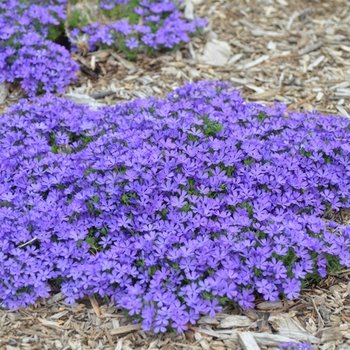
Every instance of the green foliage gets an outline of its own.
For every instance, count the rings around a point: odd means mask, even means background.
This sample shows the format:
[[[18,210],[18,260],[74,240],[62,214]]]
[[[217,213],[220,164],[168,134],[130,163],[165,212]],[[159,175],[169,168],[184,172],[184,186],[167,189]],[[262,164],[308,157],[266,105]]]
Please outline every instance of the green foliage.
[[[47,39],[53,41],[53,42],[57,42],[57,40],[63,36],[64,36],[65,32],[64,27],[64,23],[62,22],[57,26],[49,26],[48,29],[48,34]]]
[[[87,14],[80,13],[82,12],[77,9],[73,9],[75,10],[70,11],[69,14],[67,21],[69,28],[73,29],[74,28],[80,28],[85,26],[89,24],[89,20]],[[91,11],[87,10],[90,14],[92,17]]]
[[[213,136],[217,133],[223,130],[223,125],[219,123],[215,122],[214,122],[207,117],[205,117],[204,120],[204,124],[206,127],[203,132],[205,133],[203,134],[209,137],[209,136]]]
[[[127,4],[121,4],[117,6],[115,6],[110,10],[101,10],[104,16],[105,16],[109,19],[115,20],[122,19],[127,19],[130,24],[135,24],[139,23],[140,18],[134,11],[134,7],[139,6],[139,0],[132,0]]]

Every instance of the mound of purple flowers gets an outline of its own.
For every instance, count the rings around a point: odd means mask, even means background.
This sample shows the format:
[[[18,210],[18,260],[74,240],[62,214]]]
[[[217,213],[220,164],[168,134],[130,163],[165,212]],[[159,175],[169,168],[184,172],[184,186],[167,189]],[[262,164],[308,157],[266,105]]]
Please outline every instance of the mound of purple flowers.
[[[9,47],[5,49],[0,54],[4,60],[0,74],[0,80],[9,82],[20,81],[21,87],[27,92],[29,96],[34,96],[39,92],[64,92],[66,87],[71,81],[75,77],[74,73],[78,70],[78,64],[71,59],[70,54],[63,46],[56,44],[48,40],[44,40],[38,33],[29,33],[16,41],[21,47],[17,49]]]
[[[39,0],[30,2],[25,2],[18,0],[10,0],[0,4],[0,81],[5,82],[19,82],[29,96],[34,96],[38,93],[43,92],[63,92],[65,87],[75,77],[74,73],[78,70],[78,65],[71,59],[68,51],[63,47],[47,39],[50,33],[49,28],[53,26],[57,26],[64,17],[64,5],[55,5],[56,1],[43,1]],[[56,2],[65,2],[65,0]]]
[[[206,20],[198,18],[191,21],[186,20],[182,18],[182,12],[178,10],[174,2],[167,0],[143,0],[132,6],[128,0],[110,0],[99,3],[103,9],[112,9],[116,6],[125,5],[132,18],[132,23],[125,19],[114,22],[106,25],[102,25],[95,23],[80,29],[77,28],[71,32],[75,38],[87,34],[90,51],[95,50],[96,46],[113,46],[129,54],[145,49],[149,51],[167,49],[171,49],[179,45],[190,41],[190,37],[194,35],[207,24]]]
[[[350,229],[331,223],[329,228],[321,218],[327,208],[337,209],[349,206],[350,176],[350,120],[311,113],[286,113],[285,107],[279,104],[274,108],[244,102],[237,91],[230,91],[224,83],[203,82],[186,86],[169,95],[168,100],[146,99],[95,111],[52,96],[21,102],[0,119],[0,297],[4,306],[12,308],[34,303],[37,298],[49,296],[49,281],[58,281],[69,303],[83,296],[97,293],[102,297],[107,296],[142,322],[143,328],[164,332],[169,326],[183,331],[188,323],[195,323],[202,313],[213,315],[229,302],[235,302],[245,308],[253,307],[256,295],[272,301],[284,296],[291,298],[298,297],[302,282],[310,276],[326,276],[327,261],[350,267],[349,239]]]
[[[74,79],[78,66],[71,58],[67,49],[53,42],[62,28],[58,29],[66,18],[66,0],[35,0],[31,1],[15,0],[10,0],[0,4],[0,82],[18,82],[31,98],[41,92],[63,92],[65,87]],[[173,48],[182,43],[190,41],[190,36],[195,34],[206,25],[206,21],[202,19],[188,21],[182,18],[182,13],[178,10],[173,2],[166,0],[145,0],[133,2],[126,0],[104,0],[99,3],[100,7],[106,10],[111,10],[118,6],[122,7],[123,19],[103,25],[97,22],[91,25],[80,28],[73,28],[70,37],[74,41],[73,46],[79,41],[81,36],[87,37],[89,50],[95,50],[97,46],[111,46],[125,53],[128,58],[135,58],[138,51],[145,50],[152,53],[156,50]]]

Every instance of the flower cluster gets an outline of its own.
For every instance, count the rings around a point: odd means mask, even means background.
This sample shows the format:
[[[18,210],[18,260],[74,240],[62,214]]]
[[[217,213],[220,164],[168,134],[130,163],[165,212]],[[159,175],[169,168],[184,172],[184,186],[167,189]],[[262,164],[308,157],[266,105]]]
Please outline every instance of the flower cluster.
[[[313,348],[310,344],[306,343],[288,342],[286,343],[284,343],[278,346],[278,349],[285,350],[313,350]]]
[[[285,296],[290,299],[298,297],[303,282],[311,277],[327,275],[327,266],[343,265],[350,267],[349,237],[350,229],[321,219],[328,207],[336,210],[349,206],[350,185],[350,120],[311,113],[287,113],[284,105],[276,104],[275,108],[245,103],[237,91],[232,91],[223,83],[201,82],[184,86],[168,96],[168,100],[146,99],[93,111],[53,96],[48,96],[13,106],[0,120],[0,276],[0,298],[5,307],[24,306],[50,294],[49,282],[54,280],[59,282],[68,302],[73,302],[82,296],[97,293],[102,297],[107,296],[142,322],[144,329],[164,333],[169,327],[184,331],[187,323],[195,323],[202,313],[213,315],[226,304],[234,302],[244,308],[254,307],[254,301],[257,296],[273,301]]]
[[[64,9],[63,5],[55,5],[56,1],[45,1],[39,0],[32,2],[25,2],[18,0],[10,0],[0,4],[0,81],[5,82],[19,82],[24,90],[26,90],[29,96],[35,96],[36,94],[44,91],[49,92],[62,92],[64,88],[75,76],[78,66],[70,57],[69,52],[63,47],[48,40],[50,37],[50,28],[59,25],[60,20],[64,19]],[[57,2],[65,3],[62,0]]]
[[[101,0],[99,4],[100,8],[101,8],[104,10],[112,10],[116,6],[120,5],[124,5],[128,3],[130,1],[128,0]]]
[[[0,82],[19,82],[30,97],[42,92],[62,92],[65,86],[74,79],[79,66],[70,58],[69,51],[51,41],[62,35],[62,21],[66,19],[66,12],[65,5],[68,0],[36,0],[32,1],[10,0],[0,5]],[[90,50],[95,50],[97,46],[112,46],[125,53],[128,58],[135,58],[138,51],[143,49],[151,53],[155,50],[168,49],[190,40],[190,36],[196,34],[200,28],[206,25],[206,21],[202,19],[196,19],[190,22],[181,18],[182,13],[176,8],[175,3],[165,0],[145,0],[133,2],[126,0],[105,0],[100,2],[100,7],[105,10],[112,10],[120,6],[121,19],[102,26],[99,22],[79,28],[73,28],[70,37],[73,47],[82,37],[86,40]],[[73,12],[76,16],[80,16],[79,11]]]
[[[94,50],[98,46],[113,46],[125,52],[130,55],[140,50],[146,50],[150,51],[174,48],[179,45],[190,41],[190,36],[194,35],[207,24],[206,20],[197,18],[192,21],[188,21],[182,18],[182,13],[176,7],[175,3],[167,0],[142,0],[135,6],[130,6],[130,1],[112,0],[101,2],[100,7],[107,9],[111,9],[122,4],[126,9],[128,16],[132,18],[132,23],[125,19],[104,25],[97,22],[79,29],[73,30],[73,37],[78,38],[84,36],[88,36],[88,43],[90,50]]]
[[[62,46],[48,40],[44,40],[39,34],[31,32],[16,40],[19,45],[18,49],[10,47],[5,48],[2,52],[0,47],[0,55],[2,54],[4,60],[0,74],[0,80],[9,82],[20,81],[21,87],[27,92],[29,96],[34,96],[39,92],[43,91],[50,92],[65,92],[65,86],[69,84],[74,77],[74,73],[78,70],[78,64],[71,60],[69,52]]]

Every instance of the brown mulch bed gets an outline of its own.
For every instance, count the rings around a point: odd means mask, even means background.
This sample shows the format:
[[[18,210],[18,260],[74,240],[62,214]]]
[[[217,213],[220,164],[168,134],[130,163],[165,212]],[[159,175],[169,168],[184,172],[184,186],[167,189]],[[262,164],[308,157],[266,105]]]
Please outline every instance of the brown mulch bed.
[[[78,81],[69,87],[66,97],[94,106],[111,105],[124,101],[152,96],[161,97],[187,82],[199,80],[222,80],[231,82],[235,88],[240,89],[245,100],[264,103],[282,102],[288,105],[289,110],[298,111],[315,109],[324,114],[350,116],[350,1],[252,0],[194,0],[194,15],[208,18],[209,26],[205,32],[180,50],[150,58],[140,54],[135,62],[128,62],[114,52],[106,50],[73,57],[81,64]],[[89,298],[81,300],[72,306],[64,303],[62,294],[53,292],[51,299],[38,301],[34,306],[17,311],[0,309],[0,349],[108,349],[112,350],[145,349],[275,349],[284,341],[303,341],[312,344],[315,349],[350,349],[350,295],[349,270],[345,270],[304,291],[299,299],[274,303],[257,300],[257,309],[249,311],[226,309],[214,318],[203,317],[195,327],[180,335],[174,334],[156,335],[144,332],[127,318],[115,307]],[[224,44],[227,63],[218,67],[212,62],[208,64],[208,50]],[[19,97],[25,97],[22,92],[9,86],[10,94],[0,107],[0,112],[17,101]],[[350,225],[349,215],[336,215],[337,220]]]

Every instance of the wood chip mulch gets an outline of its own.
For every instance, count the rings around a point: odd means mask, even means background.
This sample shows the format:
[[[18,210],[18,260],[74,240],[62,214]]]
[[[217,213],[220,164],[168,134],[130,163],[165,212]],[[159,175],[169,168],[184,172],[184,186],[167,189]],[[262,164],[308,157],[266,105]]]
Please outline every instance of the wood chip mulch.
[[[77,81],[69,87],[66,96],[80,103],[94,106],[111,105],[136,98],[161,97],[188,82],[199,80],[221,80],[231,82],[235,88],[240,89],[245,100],[270,104],[276,101],[286,103],[291,111],[316,110],[323,114],[350,117],[350,2],[345,0],[316,1],[286,0],[193,0],[195,17],[206,17],[210,24],[205,32],[180,50],[150,58],[140,54],[135,62],[128,62],[115,52],[109,50],[99,51],[85,55],[75,54],[74,58],[81,66]],[[181,334],[172,333],[161,335],[144,332],[113,305],[106,305],[102,301],[88,298],[78,301],[74,306],[64,303],[64,296],[54,291],[48,300],[40,300],[33,306],[17,311],[0,309],[0,349],[100,349],[111,350],[148,349],[203,349],[207,350],[242,349],[276,349],[279,344],[290,341],[307,342],[317,349],[350,349],[350,269],[340,272],[303,291],[300,298],[290,301],[283,301],[274,303],[258,300],[256,309],[245,312],[228,308],[214,318],[202,317],[196,326]],[[9,95],[0,85],[0,112],[24,96],[23,92],[8,85]],[[218,66],[207,60],[208,48],[225,47],[226,63]],[[332,213],[339,219],[339,214]]]

